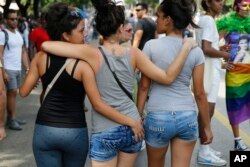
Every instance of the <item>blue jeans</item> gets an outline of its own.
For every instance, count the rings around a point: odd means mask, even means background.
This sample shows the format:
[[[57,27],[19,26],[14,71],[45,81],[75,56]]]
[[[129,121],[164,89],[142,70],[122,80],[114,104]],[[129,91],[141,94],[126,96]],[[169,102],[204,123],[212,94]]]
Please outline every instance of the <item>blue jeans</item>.
[[[33,151],[35,158],[37,166],[38,167],[83,167],[85,163],[88,152],[89,144],[88,133],[87,128],[60,128],[47,126],[36,124],[35,126],[33,140]]]
[[[145,138],[146,143],[153,147],[161,148],[169,144],[169,141],[174,138],[178,138],[184,140],[190,141],[194,141],[197,140],[198,136],[198,128],[197,115],[195,111],[178,111],[174,112],[170,111],[162,112],[163,111],[159,112],[148,112],[144,122]]]
[[[112,159],[117,155],[119,151],[127,153],[136,153],[140,151],[142,143],[142,141],[135,142],[134,138],[133,133],[129,126],[118,126],[118,127],[112,128],[108,130],[98,133],[93,133],[91,137],[90,146],[90,157],[92,160],[101,161],[108,161]]]

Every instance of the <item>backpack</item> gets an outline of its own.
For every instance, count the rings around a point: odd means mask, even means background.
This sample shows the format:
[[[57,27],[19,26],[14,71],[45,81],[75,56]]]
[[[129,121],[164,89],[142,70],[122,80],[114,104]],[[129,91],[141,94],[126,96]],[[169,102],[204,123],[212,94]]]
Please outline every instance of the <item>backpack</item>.
[[[26,28],[26,25],[24,20],[19,20],[18,28],[19,32],[23,34]]]
[[[4,29],[0,30],[4,33],[5,37],[4,49],[5,49],[6,45],[8,50],[9,50],[8,39],[9,41],[9,36],[6,30]]]

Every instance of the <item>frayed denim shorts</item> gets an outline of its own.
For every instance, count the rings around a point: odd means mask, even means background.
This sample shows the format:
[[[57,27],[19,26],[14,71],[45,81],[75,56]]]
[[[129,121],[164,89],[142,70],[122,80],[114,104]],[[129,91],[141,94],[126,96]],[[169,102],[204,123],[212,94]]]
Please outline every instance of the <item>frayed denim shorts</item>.
[[[145,139],[146,143],[151,146],[154,147],[161,148],[169,144],[170,140],[174,138],[177,138],[188,141],[193,141],[197,140],[198,136],[198,128],[197,115],[196,111],[162,111],[158,112],[148,112],[148,113],[144,121]]]
[[[89,155],[92,160],[104,162],[102,161],[108,161],[112,159],[116,156],[117,156],[119,151],[127,153],[136,153],[140,151],[142,145],[142,141],[135,141],[133,132],[132,131],[130,127],[126,126],[117,126],[119,127],[112,128],[102,132],[98,133],[92,133],[90,144],[90,155]]]

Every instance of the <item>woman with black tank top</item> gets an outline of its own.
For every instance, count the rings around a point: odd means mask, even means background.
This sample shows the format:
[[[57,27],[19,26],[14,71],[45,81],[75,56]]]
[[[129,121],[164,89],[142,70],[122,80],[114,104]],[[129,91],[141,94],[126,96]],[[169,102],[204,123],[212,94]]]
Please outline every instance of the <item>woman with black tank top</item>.
[[[68,65],[67,65],[42,103],[37,116],[33,139],[33,150],[36,161],[38,167],[62,166],[73,167],[83,167],[85,163],[89,144],[87,127],[85,117],[83,102],[86,94],[88,95],[89,99],[96,111],[113,112],[119,112],[107,105],[102,101],[96,85],[94,72],[86,62],[73,59]],[[72,43],[82,43],[85,35],[84,28],[84,23],[82,11],[76,8],[73,8],[63,3],[58,3],[49,7],[47,18],[47,30],[51,40],[60,40]],[[43,93],[48,85],[67,60],[68,59],[43,52],[39,52],[32,61],[29,73],[27,75],[23,84],[20,89],[20,95],[24,97],[28,95],[36,85],[37,81],[41,78],[43,90]],[[128,118],[124,115],[120,114],[119,119],[126,120],[141,134],[143,130],[141,125],[131,118]]]

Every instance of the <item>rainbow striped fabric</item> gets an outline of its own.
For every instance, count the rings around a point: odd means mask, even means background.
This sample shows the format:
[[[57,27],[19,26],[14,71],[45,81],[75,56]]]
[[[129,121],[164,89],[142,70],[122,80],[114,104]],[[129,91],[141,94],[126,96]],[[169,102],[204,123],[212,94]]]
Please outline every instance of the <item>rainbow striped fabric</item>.
[[[233,125],[237,125],[246,120],[250,119],[250,64],[234,64],[235,66],[234,70],[230,71],[227,71],[226,76],[226,105],[229,119],[231,124]]]

